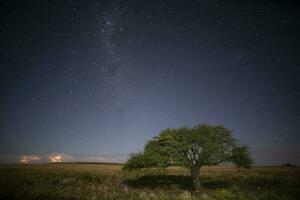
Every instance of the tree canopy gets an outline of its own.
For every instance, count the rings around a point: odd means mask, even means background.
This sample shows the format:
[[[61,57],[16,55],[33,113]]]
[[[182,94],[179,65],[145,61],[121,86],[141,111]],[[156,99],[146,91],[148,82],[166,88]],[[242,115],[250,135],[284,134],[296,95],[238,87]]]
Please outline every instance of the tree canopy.
[[[124,169],[149,168],[150,167],[165,167],[173,165],[177,165],[189,168],[193,179],[195,189],[201,188],[199,177],[199,171],[202,166],[206,165],[216,165],[225,162],[232,162],[239,167],[245,167],[249,168],[252,163],[252,159],[247,146],[241,144],[232,136],[232,132],[226,128],[220,125],[216,126],[202,124],[190,128],[186,127],[182,127],[177,129],[169,128],[161,131],[159,135],[155,137],[146,144],[143,153],[133,154],[124,166]]]

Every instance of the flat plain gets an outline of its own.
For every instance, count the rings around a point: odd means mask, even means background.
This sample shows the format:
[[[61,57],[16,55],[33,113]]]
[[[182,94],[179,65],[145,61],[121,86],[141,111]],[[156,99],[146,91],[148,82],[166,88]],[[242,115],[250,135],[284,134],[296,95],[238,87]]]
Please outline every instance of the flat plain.
[[[238,169],[228,166],[224,166],[202,167],[200,176],[203,186],[203,190],[195,192],[191,189],[192,187],[191,179],[187,170],[179,167],[170,167],[166,169],[146,169],[131,171],[122,171],[122,164],[72,163],[62,163],[58,164],[15,165],[0,165],[0,199],[20,199],[24,200],[29,199],[34,199],[51,200],[58,199],[62,200],[73,199],[95,200],[100,199],[105,199],[109,200],[116,199],[148,200],[167,199],[232,200],[300,200],[300,167],[254,167],[249,170],[243,169]]]

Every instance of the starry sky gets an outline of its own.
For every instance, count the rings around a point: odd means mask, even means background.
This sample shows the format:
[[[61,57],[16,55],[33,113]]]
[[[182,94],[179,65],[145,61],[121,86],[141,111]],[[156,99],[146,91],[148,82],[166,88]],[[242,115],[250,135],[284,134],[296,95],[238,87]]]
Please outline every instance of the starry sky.
[[[47,0],[31,1],[1,0],[0,8],[0,157],[3,162],[20,158],[26,163],[43,159],[48,156],[51,161],[56,159],[93,161],[98,160],[124,160],[129,153],[142,150],[145,143],[163,129],[169,127],[191,126],[198,123],[221,124],[232,130],[235,137],[249,144],[257,165],[274,165],[286,162],[300,164],[300,111],[299,107],[300,37],[300,5],[297,1],[259,0],[214,0],[97,0]]]

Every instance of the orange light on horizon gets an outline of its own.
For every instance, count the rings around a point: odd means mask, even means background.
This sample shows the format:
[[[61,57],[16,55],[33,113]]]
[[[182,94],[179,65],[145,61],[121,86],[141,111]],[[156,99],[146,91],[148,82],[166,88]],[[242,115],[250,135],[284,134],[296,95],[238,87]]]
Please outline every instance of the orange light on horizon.
[[[31,155],[25,155],[20,157],[20,162],[24,164],[28,164],[33,162],[34,161],[40,161],[40,157],[39,156]]]
[[[56,155],[53,155],[49,156],[50,163],[51,162],[62,162],[62,155],[58,155],[60,154]]]

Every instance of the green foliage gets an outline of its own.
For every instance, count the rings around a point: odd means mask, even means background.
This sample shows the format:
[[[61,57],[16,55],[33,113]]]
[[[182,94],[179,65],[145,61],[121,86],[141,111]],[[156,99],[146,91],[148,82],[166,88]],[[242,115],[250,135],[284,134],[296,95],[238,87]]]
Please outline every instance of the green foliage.
[[[166,165],[165,158],[163,157],[159,154],[153,154],[147,153],[141,154],[143,153],[139,153],[135,154],[132,154],[130,159],[124,164],[123,169],[126,170],[139,169],[143,168],[160,167],[165,167]]]
[[[253,160],[250,153],[247,145],[241,145],[234,148],[233,148],[231,157],[230,158],[231,161],[238,167],[251,168],[249,167],[253,164]]]
[[[161,131],[159,135],[150,140],[146,145],[143,153],[133,154],[124,167],[124,169],[131,169],[153,167],[166,167],[172,165],[179,165],[189,169],[193,180],[194,189],[199,191],[202,187],[199,178],[199,171],[202,166],[206,165],[215,165],[227,161],[232,161],[239,166],[241,166],[249,168],[252,162],[247,146],[238,145],[237,140],[233,138],[230,130],[222,126],[215,126],[204,124],[189,128],[187,127],[183,127],[176,129],[169,128]]]
[[[243,194],[239,189],[239,188],[235,186],[229,189],[220,189],[216,191],[213,195],[213,200],[246,200],[246,199]]]
[[[130,159],[127,161],[123,167],[124,170],[128,170],[132,169],[141,168],[151,167],[155,166],[155,160],[153,160],[149,157],[141,153],[136,153],[138,154],[132,154]]]
[[[232,136],[229,130],[222,126],[214,126],[203,124],[205,125],[197,125],[191,128],[183,127],[176,129],[169,128],[164,130],[156,137],[155,137],[146,144],[144,151],[144,156],[149,157],[156,155],[153,157],[159,157],[161,162],[156,163],[161,166],[180,165],[189,168],[199,168],[204,165],[213,165],[218,164],[227,160],[231,154],[231,151],[235,148],[236,140]],[[136,158],[135,154],[128,160],[128,164],[135,161],[144,160]],[[136,168],[148,166],[144,164],[140,165],[136,164],[131,166]],[[138,155],[142,157],[142,154]]]

